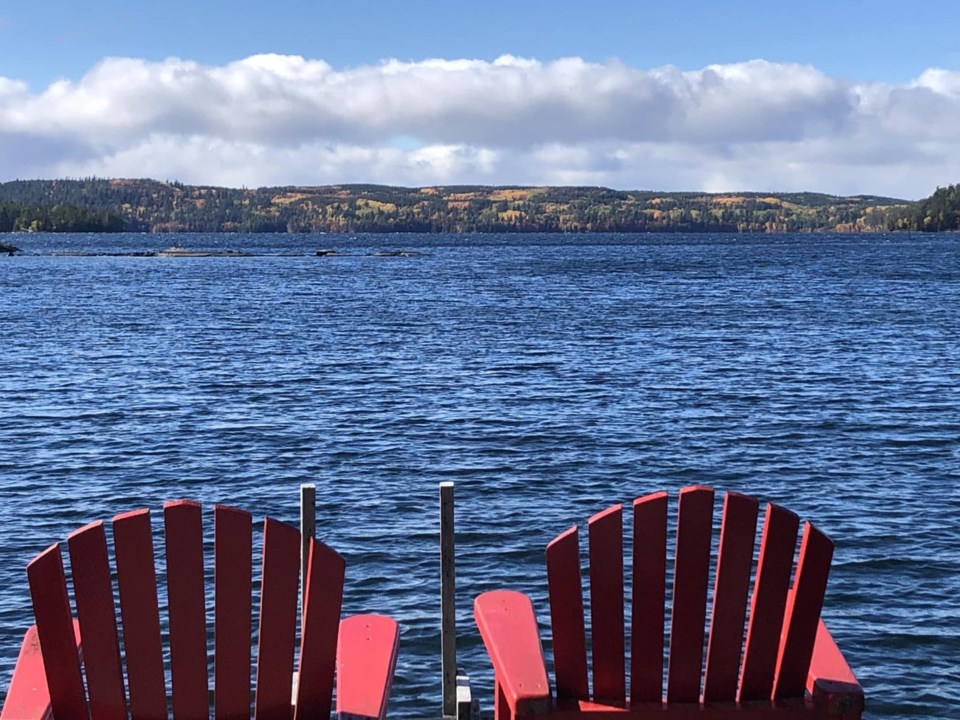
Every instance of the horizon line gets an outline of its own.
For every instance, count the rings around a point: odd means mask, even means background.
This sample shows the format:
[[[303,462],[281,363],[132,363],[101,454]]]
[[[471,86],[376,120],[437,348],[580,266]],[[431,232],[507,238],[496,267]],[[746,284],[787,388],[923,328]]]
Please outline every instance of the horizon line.
[[[414,185],[399,185],[370,182],[341,182],[314,184],[295,183],[279,185],[237,186],[186,182],[175,179],[160,179],[148,177],[103,177],[99,176],[69,177],[47,178],[16,178],[8,180],[0,180],[0,184],[35,182],[51,183],[56,182],[92,182],[96,181],[117,182],[149,182],[172,186],[180,185],[184,187],[255,191],[260,190],[298,188],[306,189],[371,187],[406,190],[447,189],[465,188],[535,190],[539,189],[602,190],[625,193],[643,193],[673,195],[733,196],[740,195],[764,195],[771,196],[794,195],[817,195],[835,198],[874,198],[897,201],[910,204],[918,201],[905,198],[864,192],[843,195],[813,190],[750,190],[742,189],[721,191],[620,188],[601,185],[499,184],[465,183]],[[938,185],[930,194],[949,185]]]

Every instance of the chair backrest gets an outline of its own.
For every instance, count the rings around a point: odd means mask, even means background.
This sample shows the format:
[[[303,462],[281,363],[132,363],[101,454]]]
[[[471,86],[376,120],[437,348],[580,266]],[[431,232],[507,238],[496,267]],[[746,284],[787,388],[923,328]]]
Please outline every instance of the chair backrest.
[[[640,498],[633,502],[633,524],[630,653],[630,703],[662,702],[664,681],[664,648],[668,645],[666,693],[667,703],[689,703],[704,702],[747,701],[803,697],[833,552],[832,542],[809,523],[805,524],[795,574],[793,570],[799,521],[796,515],[774,504],[767,505],[756,568],[753,574],[758,500],[732,492],[725,495],[716,562],[712,564],[714,489],[696,486],[680,490],[672,574],[667,567],[668,496],[665,491]],[[589,547],[590,614],[594,700],[616,703],[626,700],[625,606],[622,507],[618,504],[594,516],[588,521]],[[589,700],[586,628],[577,527],[573,527],[553,540],[546,550],[557,697]],[[705,619],[711,578],[713,595],[704,669]],[[668,583],[672,577],[669,635],[664,633]],[[747,602],[752,573],[754,577],[747,625]]]
[[[60,544],[53,545],[28,564],[28,576],[51,703],[57,720],[89,717],[95,720],[132,717],[148,720],[168,717],[163,638],[167,635],[173,716],[178,720],[205,720],[210,717],[207,605],[202,506],[191,501],[166,502],[163,510],[166,593],[159,593],[149,510],[138,510],[116,516],[111,523],[115,565],[111,568],[104,522],[94,522],[71,534],[67,541],[77,622],[73,620]],[[295,528],[267,517],[264,523],[259,588],[259,629],[254,636],[252,614],[254,605],[253,524],[250,513],[218,505],[213,511],[213,712],[216,719],[250,718],[253,637],[258,641],[254,707],[256,720],[290,719],[300,573],[301,536]],[[294,718],[327,717],[330,711],[345,565],[341,556],[320,542],[311,540],[301,631],[299,675]],[[162,632],[159,598],[166,597],[166,632]],[[117,622],[112,574],[119,594],[120,626]],[[87,683],[81,672],[81,652]]]

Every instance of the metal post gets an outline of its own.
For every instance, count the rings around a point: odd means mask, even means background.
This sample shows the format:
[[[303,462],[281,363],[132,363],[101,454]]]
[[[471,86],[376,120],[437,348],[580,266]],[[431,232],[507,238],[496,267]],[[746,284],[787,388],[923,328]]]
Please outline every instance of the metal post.
[[[454,530],[454,484],[450,482],[443,482],[439,484],[440,496],[440,535],[441,557],[441,652],[442,674],[442,715],[448,718],[457,716],[457,682],[455,624],[455,553]]]
[[[315,537],[316,527],[316,486],[312,484],[300,484],[300,524],[302,545],[301,550],[301,607],[305,602],[307,569],[309,556],[309,540]]]

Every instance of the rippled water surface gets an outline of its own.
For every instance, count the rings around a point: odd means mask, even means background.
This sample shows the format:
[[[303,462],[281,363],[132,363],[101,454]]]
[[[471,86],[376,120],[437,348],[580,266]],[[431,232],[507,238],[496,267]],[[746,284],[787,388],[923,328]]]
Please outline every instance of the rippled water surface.
[[[960,240],[955,236],[705,238],[696,236],[469,238],[451,237],[16,236],[25,256],[0,258],[0,686],[8,682],[23,631],[31,619],[24,567],[33,554],[90,520],[180,497],[227,503],[296,523],[299,482],[317,483],[319,534],[348,558],[347,611],[388,611],[402,624],[401,655],[391,708],[398,717],[439,713],[438,481],[457,483],[459,663],[489,711],[492,676],[472,621],[471,599],[480,591],[504,586],[530,591],[545,621],[543,547],[555,534],[605,506],[656,490],[705,483],[782,503],[821,527],[837,544],[824,615],[866,690],[870,717],[960,717]],[[156,249],[170,245],[255,249],[261,257],[62,257],[56,251]],[[376,257],[373,252],[398,247],[417,249],[418,257]],[[315,257],[319,247],[339,247],[344,257]]]

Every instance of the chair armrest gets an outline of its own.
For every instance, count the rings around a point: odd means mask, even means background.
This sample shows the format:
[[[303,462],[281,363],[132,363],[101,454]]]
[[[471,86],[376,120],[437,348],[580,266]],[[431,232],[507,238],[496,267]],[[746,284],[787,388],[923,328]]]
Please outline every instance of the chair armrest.
[[[863,690],[826,627],[821,618],[819,624],[807,681],[807,689],[813,698],[815,704],[830,714],[843,715],[844,718],[859,718],[864,708],[864,697]]]
[[[36,625],[33,625],[27,632],[24,639],[0,716],[0,720],[52,720],[53,715]]]
[[[337,652],[337,680],[336,711],[339,718],[374,718],[382,720],[386,717],[389,696],[397,660],[399,635],[398,623],[387,616],[367,614],[349,617],[340,622]]]
[[[474,608],[475,619],[494,668],[497,682],[507,704],[514,715],[528,715],[549,713],[552,708],[552,698],[535,615],[531,601],[526,595],[515,591],[500,590],[483,593],[476,598]]]

